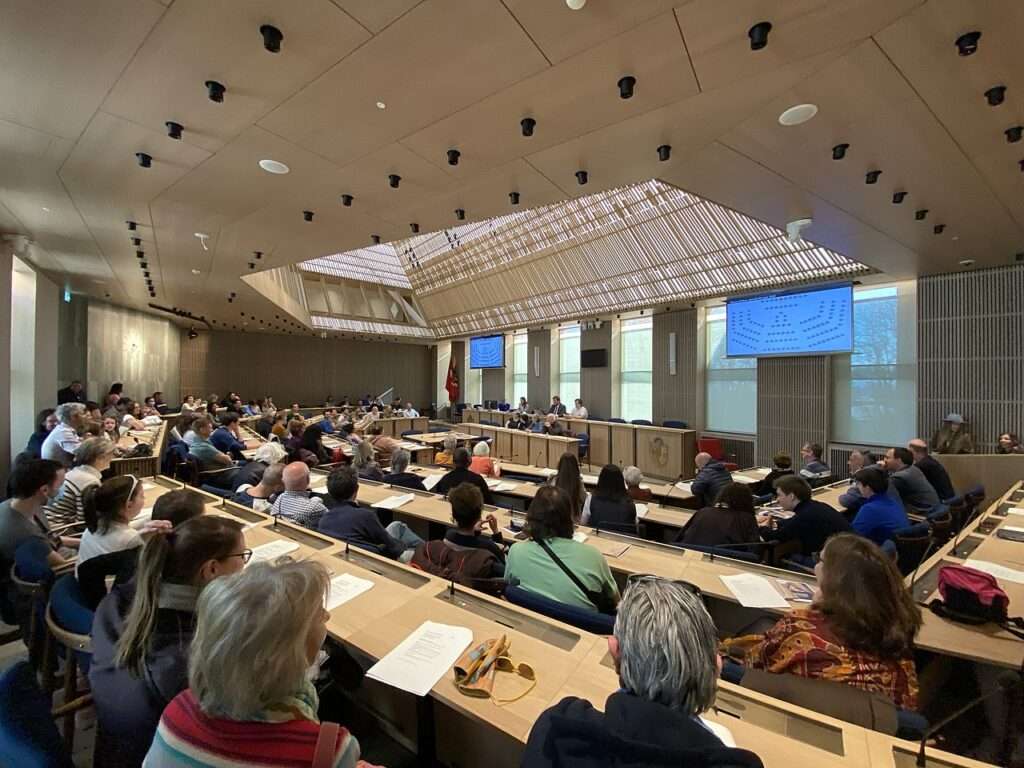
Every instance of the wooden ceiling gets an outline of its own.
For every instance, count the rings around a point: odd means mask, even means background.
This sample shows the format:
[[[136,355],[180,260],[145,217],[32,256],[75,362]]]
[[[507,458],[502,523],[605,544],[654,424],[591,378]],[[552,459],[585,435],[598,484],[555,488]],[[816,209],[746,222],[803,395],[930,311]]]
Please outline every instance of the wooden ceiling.
[[[259,268],[271,268],[367,246],[375,233],[385,242],[407,238],[413,221],[423,233],[454,226],[458,207],[471,222],[510,212],[509,191],[519,191],[524,209],[656,178],[780,228],[795,217],[814,217],[805,238],[897,278],[961,269],[960,260],[974,259],[976,268],[1008,263],[1024,249],[1024,143],[1008,143],[1004,130],[1024,123],[1024,66],[1018,52],[1024,4],[971,0],[591,0],[578,12],[558,0],[37,0],[0,0],[0,231],[29,237],[28,258],[76,291],[143,309],[151,301],[205,315],[218,328],[241,327],[241,317],[272,332],[314,332],[283,320],[280,309],[241,279],[260,250]],[[818,104],[819,114],[803,126],[784,128],[776,121],[782,109],[805,101]],[[125,221],[136,221],[157,298],[149,297]],[[766,49],[751,51],[746,31],[759,20],[773,23]],[[272,23],[285,34],[280,54],[264,51],[258,28]],[[953,40],[970,29],[983,32],[977,54],[959,57]],[[262,158],[287,163],[290,174],[274,177],[257,167]],[[626,73],[636,78],[635,96],[620,100],[616,83]],[[228,89],[222,104],[207,99],[206,80],[218,80]],[[993,108],[982,95],[993,85],[1007,86],[1005,102]],[[538,122],[533,138],[522,137],[518,121],[528,115]],[[166,137],[166,120],[185,126],[181,142]],[[673,146],[671,161],[659,163],[655,150],[661,143]],[[844,160],[831,160],[832,146],[851,144]],[[136,152],[152,154],[152,168],[138,167]],[[463,153],[457,167],[445,162],[450,147]],[[869,170],[882,170],[877,185],[864,184]],[[590,173],[586,187],[575,183],[580,168]],[[908,192],[902,205],[891,203],[894,191]],[[400,188],[389,188],[388,174],[401,175]],[[340,205],[343,192],[356,198],[351,208]],[[195,233],[209,234],[205,251]]]

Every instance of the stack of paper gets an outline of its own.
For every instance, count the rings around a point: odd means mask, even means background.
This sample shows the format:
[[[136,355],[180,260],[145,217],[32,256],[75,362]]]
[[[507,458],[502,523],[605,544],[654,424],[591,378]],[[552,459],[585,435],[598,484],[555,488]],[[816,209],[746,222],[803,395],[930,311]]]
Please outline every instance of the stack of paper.
[[[405,494],[390,496],[378,502],[372,504],[372,506],[380,509],[395,510],[415,499],[415,494]]]
[[[720,576],[721,580],[742,606],[753,608],[785,608],[789,607],[787,602],[769,580],[759,575],[748,573]]]
[[[1012,515],[1024,516],[1024,508],[1012,507],[1007,510],[1007,514]]]
[[[374,582],[348,574],[341,574],[331,579],[326,605],[326,610],[330,611],[351,600],[374,586]]]
[[[678,482],[674,484],[676,488],[683,491],[687,493],[691,493],[691,482]]]
[[[473,640],[472,631],[468,628],[453,626],[427,621],[366,672],[367,677],[419,696],[426,696],[437,682],[446,674]]]
[[[429,490],[433,489],[438,483],[442,479],[443,475],[439,474],[433,474],[423,477],[422,480],[423,484],[426,489]]]
[[[998,579],[1004,580],[1020,584],[1024,584],[1024,571],[1016,570],[994,563],[987,561],[972,559],[967,559],[964,563],[965,566],[987,573]]]
[[[518,487],[518,483],[514,481],[504,481],[499,483],[492,488],[497,491],[510,491],[514,490]]]
[[[551,477],[557,474],[557,470],[552,468],[541,468],[540,473],[547,477]]]
[[[250,562],[265,561],[272,561],[299,548],[298,543],[282,540],[277,540],[253,548],[253,554]]]
[[[500,480],[496,478],[487,478],[485,481],[489,489],[494,489],[501,484]]]
[[[586,484],[596,485],[598,481],[598,476],[590,474],[581,474],[582,481]]]
[[[636,515],[638,519],[642,519],[646,517],[648,510],[647,504],[638,502],[635,505],[636,511]]]

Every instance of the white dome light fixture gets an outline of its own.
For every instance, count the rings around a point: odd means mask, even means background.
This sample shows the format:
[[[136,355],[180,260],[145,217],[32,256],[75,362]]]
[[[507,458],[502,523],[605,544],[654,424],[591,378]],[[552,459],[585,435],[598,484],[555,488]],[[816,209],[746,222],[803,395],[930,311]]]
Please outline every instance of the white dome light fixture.
[[[789,108],[782,112],[778,119],[779,125],[790,127],[800,125],[805,123],[812,119],[818,112],[818,107],[814,104],[800,104]]]
[[[290,169],[287,165],[278,161],[271,159],[261,159],[258,164],[265,171],[272,174],[281,175],[289,173]]]
[[[587,0],[566,0],[566,5],[572,10],[581,10],[586,4]]]

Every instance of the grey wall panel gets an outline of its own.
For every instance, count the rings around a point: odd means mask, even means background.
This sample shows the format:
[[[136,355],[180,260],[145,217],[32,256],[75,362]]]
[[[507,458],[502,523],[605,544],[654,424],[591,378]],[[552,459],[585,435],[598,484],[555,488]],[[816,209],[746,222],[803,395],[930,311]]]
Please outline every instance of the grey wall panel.
[[[657,425],[667,419],[684,421],[691,427],[697,426],[697,390],[700,383],[699,372],[697,329],[697,311],[693,309],[655,314],[653,318],[653,356],[652,361],[653,419]],[[670,371],[670,339],[674,332],[675,336],[676,372],[673,376]]]
[[[581,379],[580,384],[581,396],[590,414],[607,418],[619,414],[612,414],[612,370],[611,366],[612,322],[605,321],[600,329],[581,330],[580,350],[603,349],[607,351],[608,365],[602,368],[580,368]],[[573,407],[573,403],[566,401],[565,405],[570,411]]]
[[[527,398],[531,407],[546,409],[550,402],[551,396],[551,331],[546,329],[528,331],[528,355]]]
[[[61,387],[76,379],[85,382],[87,378],[88,328],[88,299],[80,295],[73,295],[71,302],[60,302],[58,310],[58,322],[59,326],[57,344],[58,379]],[[98,393],[87,391],[87,396],[93,400]]]
[[[757,463],[769,467],[772,455],[778,451],[787,451],[798,465],[800,448],[804,442],[819,442],[823,447],[827,445],[830,404],[830,364],[827,356],[759,358],[757,368]]]
[[[506,401],[505,384],[505,368],[498,368],[496,369],[483,369],[481,379],[481,396],[483,400]]]

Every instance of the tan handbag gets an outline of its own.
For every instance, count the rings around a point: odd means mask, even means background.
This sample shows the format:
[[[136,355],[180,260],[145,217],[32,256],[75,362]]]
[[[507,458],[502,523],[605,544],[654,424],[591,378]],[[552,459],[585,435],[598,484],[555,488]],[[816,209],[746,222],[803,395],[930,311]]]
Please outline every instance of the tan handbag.
[[[510,655],[510,642],[505,634],[498,639],[487,640],[466,651],[453,667],[455,684],[459,691],[468,696],[492,699],[495,704],[501,705],[517,701],[531,692],[536,685],[536,673],[529,664],[523,663],[515,664]],[[497,672],[511,673],[529,682],[526,688],[511,698],[499,698],[493,693]]]

